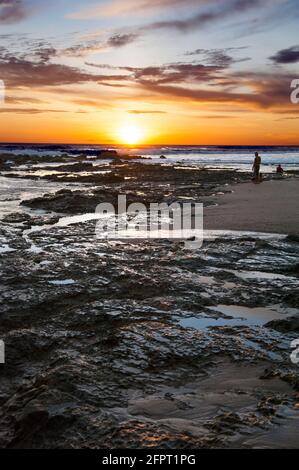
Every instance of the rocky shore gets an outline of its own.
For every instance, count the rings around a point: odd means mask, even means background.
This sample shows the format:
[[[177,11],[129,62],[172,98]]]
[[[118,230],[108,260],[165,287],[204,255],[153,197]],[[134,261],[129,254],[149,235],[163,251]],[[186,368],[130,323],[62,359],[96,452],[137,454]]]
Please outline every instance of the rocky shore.
[[[88,161],[88,155],[71,158],[65,155],[55,157],[16,156],[0,155],[1,179],[11,184],[0,202],[0,207],[11,199],[12,213],[2,215],[0,226],[1,303],[0,318],[0,337],[6,345],[6,363],[0,366],[0,448],[213,448],[298,447],[299,401],[299,368],[290,359],[292,341],[298,338],[299,243],[297,237],[236,234],[206,240],[202,249],[189,251],[180,243],[165,240],[134,242],[106,242],[95,239],[95,220],[72,219],[59,224],[62,218],[92,213],[100,202],[116,202],[118,194],[125,194],[129,202],[141,202],[148,206],[152,202],[203,202],[206,207],[218,204],[223,194],[231,192],[234,185],[248,182],[251,175],[234,171],[213,171],[179,165],[134,161],[110,155]],[[31,194],[26,191],[14,202],[14,190],[22,180],[54,185],[52,190]]]

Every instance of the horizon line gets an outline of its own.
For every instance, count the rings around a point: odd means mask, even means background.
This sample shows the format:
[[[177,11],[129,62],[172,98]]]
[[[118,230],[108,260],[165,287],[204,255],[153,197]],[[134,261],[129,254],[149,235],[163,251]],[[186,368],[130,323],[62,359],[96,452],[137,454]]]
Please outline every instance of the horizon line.
[[[1,142],[0,140],[0,146],[9,145],[31,145],[60,146],[81,146],[85,145],[102,146],[115,146],[129,148],[133,149],[135,148],[137,149],[141,147],[163,147],[161,146],[170,147],[174,146],[181,147],[190,147],[194,146],[201,147],[245,147],[249,148],[262,147],[299,147],[299,142],[296,144],[266,144],[258,143],[253,145],[251,144],[220,144],[222,143],[214,144],[200,144],[196,143],[184,144],[171,143],[173,144],[165,143],[145,144],[131,145],[120,143],[97,143],[85,142],[79,143],[71,142],[21,142],[11,141]]]

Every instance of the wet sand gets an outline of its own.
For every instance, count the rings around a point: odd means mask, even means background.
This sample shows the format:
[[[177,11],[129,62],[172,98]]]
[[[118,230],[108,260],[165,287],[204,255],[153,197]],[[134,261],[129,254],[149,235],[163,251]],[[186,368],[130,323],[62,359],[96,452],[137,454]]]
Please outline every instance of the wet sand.
[[[298,204],[299,196],[299,179],[295,178],[294,179],[278,180],[271,180],[258,185],[250,183],[242,183],[231,187],[232,193],[228,193],[216,198],[217,205],[205,209],[204,228],[208,230],[228,230],[291,234],[299,235],[299,208]]]

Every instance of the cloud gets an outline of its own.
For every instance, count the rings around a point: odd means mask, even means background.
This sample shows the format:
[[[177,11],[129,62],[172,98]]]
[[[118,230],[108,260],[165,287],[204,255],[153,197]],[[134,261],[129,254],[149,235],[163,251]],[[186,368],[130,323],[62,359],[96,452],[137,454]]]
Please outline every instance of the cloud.
[[[126,75],[126,84],[137,91],[141,90],[153,98],[157,96],[163,96],[168,100],[176,101],[181,100],[202,103],[218,103],[230,105],[244,106],[248,109],[257,109],[266,110],[283,108],[287,111],[290,107],[290,83],[292,78],[290,74],[282,74],[260,73],[231,71],[229,62],[221,60],[219,65],[208,65],[193,63],[175,63],[158,66],[141,68],[125,66],[117,67],[104,64],[87,64],[99,68],[125,71],[130,75]]]
[[[89,55],[107,51],[111,49],[117,49],[125,46],[137,40],[139,35],[136,33],[116,33],[104,36],[103,34],[99,35],[92,39],[83,37],[77,33],[72,35],[62,34],[49,40],[42,38],[37,38],[30,34],[14,33],[16,34],[0,34],[0,60],[9,61],[12,57],[16,60],[21,60],[33,62],[38,64],[42,62],[47,63],[54,60],[69,57],[85,57]]]
[[[212,81],[211,86],[198,87],[194,88],[187,83],[179,86],[177,83],[169,84],[161,84],[152,82],[142,81],[141,85],[149,92],[167,96],[177,100],[178,99],[188,100],[196,102],[217,103],[223,103],[239,105],[244,105],[250,108],[265,110],[276,109],[283,107],[290,109],[289,87],[291,79],[290,75],[284,74],[276,75],[274,78],[272,74],[260,73],[254,73],[250,74],[237,72],[233,74],[228,73],[223,76],[221,86],[216,81]],[[238,85],[234,89],[225,86],[226,80],[229,84],[232,78]]]
[[[91,80],[91,76],[82,72],[75,68],[64,65],[56,64],[33,63],[29,61],[13,59],[0,62],[0,75],[7,85],[9,87],[26,87],[31,88],[39,86],[51,86],[64,85],[76,83],[82,83]]]
[[[227,119],[233,119],[237,118],[237,116],[225,115],[200,115],[199,118],[202,119],[222,119],[220,120]]]
[[[82,57],[101,52],[104,52],[110,49],[115,49],[123,47],[130,44],[134,42],[138,39],[139,35],[138,33],[116,33],[106,39],[86,41],[86,42],[72,46],[67,48],[55,50],[49,50],[49,54],[52,54],[61,57],[65,56],[74,57]],[[46,55],[48,50],[41,50],[41,53]],[[50,59],[51,55],[49,55]]]
[[[37,63],[28,60],[18,59],[13,57],[7,58],[0,60],[0,73],[1,79],[5,82],[7,87],[14,88],[23,87],[32,88],[48,86],[56,86],[78,84],[89,82],[100,83],[110,81],[118,81],[127,80],[127,75],[100,75],[92,74],[71,66],[60,64],[45,63],[42,61]]]
[[[90,42],[90,41],[83,44],[79,44],[63,49],[57,50],[56,52],[56,56],[65,57],[83,57],[88,55],[105,51],[106,47],[103,43],[104,42],[94,41]]]
[[[128,113],[136,115],[149,114],[166,114],[168,113],[164,111],[152,110],[129,110]]]
[[[169,30],[173,29],[184,33],[195,30],[215,21],[221,20],[226,17],[230,17],[235,14],[243,13],[260,6],[264,5],[266,0],[227,0],[224,2],[213,2],[214,8],[210,8],[204,11],[194,15],[186,19],[160,21],[151,23],[142,29],[151,31],[156,30]]]
[[[271,60],[278,64],[291,64],[299,62],[299,45],[278,51],[274,56],[270,57]]]
[[[197,6],[200,4],[207,4],[210,0],[115,0],[113,1],[107,2],[103,5],[93,5],[85,7],[77,12],[68,15],[69,18],[83,20],[99,17],[110,17],[122,15],[128,15],[144,13],[144,12],[149,11],[149,12],[166,8],[182,7],[187,8],[185,7]]]
[[[35,58],[36,56],[37,61],[40,61],[44,63],[51,61],[49,60],[51,59],[57,55],[57,50],[53,47],[45,47],[41,46],[41,47],[35,50],[34,53]]]
[[[23,88],[32,89],[59,89],[87,83],[115,88],[114,96],[118,99],[137,97],[141,104],[141,97],[156,99],[160,101],[182,101],[207,104],[214,103],[240,108],[268,110],[273,109],[290,109],[290,84],[293,77],[284,73],[278,74],[236,71],[231,66],[240,60],[234,58],[234,52],[245,48],[198,49],[185,54],[197,58],[191,62],[186,61],[143,67],[135,67],[128,65],[114,66],[107,64],[97,64],[85,61],[85,66],[92,67],[96,70],[85,67],[85,69],[60,63],[53,63],[53,59],[67,53],[71,48],[60,49],[37,39],[32,46],[27,44],[18,54],[9,53],[9,46],[0,48],[0,76],[5,82],[10,94]],[[120,48],[137,37],[133,34],[116,34],[95,42]],[[128,110],[132,114],[163,114],[157,103],[157,110],[137,109]],[[98,106],[95,102],[82,102],[77,104],[88,106]],[[91,42],[80,47],[96,45]],[[15,101],[16,106],[23,103]],[[117,88],[123,90],[117,94]]]
[[[103,99],[97,99],[86,97],[79,95],[82,97],[78,98],[71,98],[70,102],[77,105],[86,107],[95,108],[97,109],[97,111],[106,109],[110,109],[113,107],[111,103],[108,102]],[[70,94],[73,96],[73,93]]]
[[[0,0],[0,23],[4,23],[8,24],[18,22],[26,18],[29,12],[23,0]]]
[[[161,86],[150,83],[142,84],[147,90],[152,92],[169,96],[174,99],[183,98],[181,99],[197,102],[207,102],[226,103],[224,102],[247,104],[261,104],[261,98],[252,94],[248,93],[234,93],[215,90],[197,89],[193,89],[185,87],[173,85],[165,85]]]
[[[228,66],[234,63],[242,62],[247,61],[252,59],[248,58],[237,59],[228,53],[243,50],[248,48],[245,46],[240,47],[229,48],[217,49],[197,49],[193,51],[190,51],[185,54],[187,56],[201,56],[201,61],[210,64],[221,66]]]
[[[169,83],[180,83],[188,81],[203,82],[207,82],[219,77],[217,74],[224,70],[222,66],[211,66],[195,63],[186,63],[176,63],[159,66],[153,66],[141,68],[135,67],[121,67],[118,69],[131,73],[131,78],[140,83],[151,83],[157,85],[161,85]]]
[[[277,119],[275,120],[278,121],[282,121],[293,120],[297,120],[299,119],[299,115],[298,117],[288,117]]]
[[[0,107],[0,113],[4,113],[23,114],[32,114],[53,113],[63,113],[68,111],[62,110],[48,109],[28,108],[13,108],[15,107],[10,108],[6,108]]]
[[[27,103],[34,104],[44,104],[49,103],[45,101],[37,98],[31,97],[22,97],[6,96],[5,99],[5,103],[14,104],[29,104]]]
[[[13,57],[17,60],[29,60],[37,62],[47,62],[57,55],[57,49],[48,41],[43,38],[37,38],[29,33],[16,33],[12,34],[0,34],[0,40],[1,44],[0,51],[0,60],[9,60]]]
[[[117,48],[125,46],[133,42],[137,39],[138,35],[139,34],[134,33],[131,33],[127,34],[116,34],[112,36],[108,39],[107,44],[110,48],[111,47]]]
[[[141,35],[147,32],[159,30],[176,30],[183,33],[190,32],[204,26],[227,17],[230,19],[233,15],[245,13],[250,10],[275,4],[285,0],[125,0],[115,0],[100,6],[98,5],[93,5],[67,16],[70,18],[87,20],[105,16],[114,16],[118,17],[123,14],[131,16],[135,14],[143,14],[147,11],[151,12],[160,9],[169,9],[169,12],[178,11],[178,7],[182,9],[182,14],[178,15],[180,19],[162,20],[146,24],[141,27],[136,29],[136,34]],[[194,14],[186,18],[184,13],[192,9]]]

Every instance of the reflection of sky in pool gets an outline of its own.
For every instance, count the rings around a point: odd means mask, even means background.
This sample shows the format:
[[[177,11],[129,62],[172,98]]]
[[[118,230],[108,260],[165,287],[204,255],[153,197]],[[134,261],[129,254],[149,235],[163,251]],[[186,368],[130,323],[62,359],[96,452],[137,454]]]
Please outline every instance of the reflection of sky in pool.
[[[234,318],[224,318],[222,317],[218,319],[209,317],[208,316],[199,318],[195,317],[188,317],[180,320],[180,326],[187,328],[203,329],[211,327],[233,326],[262,326],[271,321],[284,319],[293,314],[298,314],[298,309],[282,309],[278,306],[253,308],[231,305],[218,305],[220,306],[210,307],[208,309],[221,313],[226,316]]]

